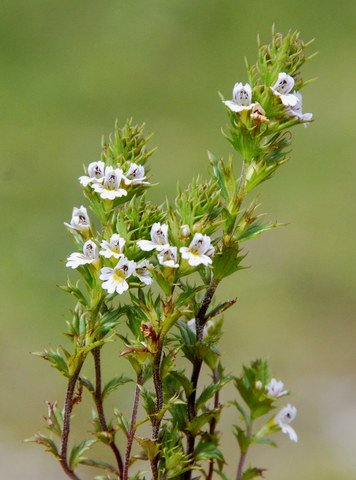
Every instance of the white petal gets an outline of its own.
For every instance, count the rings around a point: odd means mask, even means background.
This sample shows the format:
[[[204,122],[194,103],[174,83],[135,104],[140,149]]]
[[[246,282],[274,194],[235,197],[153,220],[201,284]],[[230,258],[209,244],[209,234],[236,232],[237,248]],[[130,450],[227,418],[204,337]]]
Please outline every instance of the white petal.
[[[110,279],[109,279],[102,284],[102,288],[105,290],[107,290],[109,294],[111,294],[115,292],[116,288],[116,284],[114,280]]]
[[[151,251],[155,249],[156,247],[156,243],[155,245],[152,241],[144,240],[139,240],[141,241],[137,241],[137,244],[140,249],[144,251]]]
[[[129,287],[128,283],[124,280],[120,282],[116,282],[116,291],[118,294],[122,294],[123,292],[127,291]]]

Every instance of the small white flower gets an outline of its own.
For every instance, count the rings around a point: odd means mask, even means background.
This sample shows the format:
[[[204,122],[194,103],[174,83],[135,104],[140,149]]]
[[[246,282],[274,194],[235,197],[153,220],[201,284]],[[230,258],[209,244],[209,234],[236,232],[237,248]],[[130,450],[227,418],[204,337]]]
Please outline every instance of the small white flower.
[[[255,383],[255,387],[257,390],[261,390],[263,386],[262,382],[259,380],[258,379]]]
[[[89,264],[94,264],[98,262],[98,248],[94,242],[89,240],[84,243],[83,248],[83,253],[75,252],[70,255],[67,259],[66,266],[75,269],[82,265]]]
[[[295,83],[293,77],[292,77],[284,72],[280,72],[278,76],[276,83],[270,87],[274,95],[278,96],[281,100],[284,105],[288,107],[294,107],[297,103],[298,99],[295,95],[290,93],[293,88]]]
[[[294,117],[304,122],[310,122],[313,118],[313,114],[311,113],[307,113],[303,114],[302,111],[302,96],[299,92],[295,91],[294,90],[293,94],[297,99],[297,103],[292,107],[287,108],[286,112],[288,117]],[[305,123],[305,127],[307,127],[307,123]]]
[[[211,244],[211,240],[209,236],[200,233],[196,233],[193,238],[192,242],[190,243],[189,247],[181,247],[180,250],[183,258],[188,260],[189,265],[193,266],[197,266],[201,264],[210,265],[212,261],[211,257],[214,255],[215,251],[214,247]]]
[[[101,246],[103,250],[100,250],[99,254],[105,257],[105,258],[109,258],[113,257],[117,259],[123,256],[123,250],[125,243],[125,239],[119,236],[121,235],[118,234],[113,234],[108,242],[104,240],[101,242],[100,246]]]
[[[252,99],[252,91],[251,87],[247,82],[244,86],[242,83],[236,83],[233,89],[233,101],[225,101],[223,102],[231,111],[236,112],[240,112],[244,110],[249,110],[255,105],[251,103]]]
[[[181,231],[183,237],[188,237],[190,234],[190,229],[189,225],[185,224],[180,227]]]
[[[95,192],[99,193],[101,198],[113,200],[117,197],[127,196],[127,192],[124,188],[120,188],[120,184],[122,179],[123,173],[120,168],[115,169],[109,165],[105,170],[105,176],[102,184],[100,183],[96,183],[92,184],[92,188],[93,188]]]
[[[295,419],[297,412],[296,407],[289,404],[280,410],[277,414],[274,419],[275,424],[280,427],[283,433],[288,434],[291,441],[297,442],[298,438],[297,434],[293,428],[289,424]]]
[[[214,325],[213,321],[210,320],[206,322],[203,328],[203,338],[205,338],[208,336],[209,332],[209,331]],[[187,325],[190,330],[196,335],[196,320],[197,319],[193,318],[187,322]]]
[[[102,285],[103,289],[108,291],[109,295],[115,292],[115,291],[119,294],[121,294],[129,288],[129,283],[125,280],[129,277],[134,273],[136,265],[134,261],[129,261],[126,257],[122,256],[117,264],[114,268],[104,267],[101,270],[101,274],[99,278],[104,281]]]
[[[177,262],[177,247],[167,246],[169,247],[164,248],[158,255],[158,260],[161,265],[172,268],[177,268],[180,266]]]
[[[274,378],[272,378],[270,382],[265,387],[267,391],[268,395],[273,397],[278,398],[288,394],[288,390],[283,390],[284,386],[284,382],[278,381]]]
[[[85,187],[87,187],[90,183],[94,182],[98,182],[100,183],[103,181],[104,177],[104,172],[105,166],[104,162],[100,161],[96,161],[98,162],[94,162],[90,163],[87,170],[88,174],[80,177],[79,178],[80,183]]]
[[[89,217],[88,216],[86,208],[83,206],[79,207],[81,208],[74,207],[73,209],[72,216],[70,223],[71,224],[65,223],[63,224],[65,225],[72,230],[75,230],[83,232],[89,231],[91,226]]]
[[[150,285],[152,282],[152,277],[150,271],[154,268],[152,264],[147,260],[144,260],[139,263],[138,263],[136,267],[135,273],[134,275],[138,277],[140,281],[144,283],[146,285]]]
[[[144,166],[135,164],[136,163],[131,163],[129,168],[127,172],[126,172],[124,176],[125,184],[128,185],[135,185],[140,184],[149,185],[149,182],[145,182],[144,180],[146,179]]]
[[[168,225],[166,224],[154,223],[151,228],[151,241],[145,240],[141,240],[137,242],[139,248],[144,251],[150,251],[154,250],[161,251],[169,246],[168,239]]]

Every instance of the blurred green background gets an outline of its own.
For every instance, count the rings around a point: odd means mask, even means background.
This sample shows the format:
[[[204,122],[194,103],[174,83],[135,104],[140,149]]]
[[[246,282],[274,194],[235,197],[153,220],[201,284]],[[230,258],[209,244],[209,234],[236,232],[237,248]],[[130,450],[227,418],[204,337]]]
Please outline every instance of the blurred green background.
[[[305,39],[315,38],[319,56],[305,68],[304,77],[319,77],[304,93],[305,111],[313,112],[317,121],[307,129],[295,128],[292,161],[260,189],[263,208],[274,219],[291,224],[288,228],[276,230],[251,243],[247,262],[253,267],[234,276],[223,289],[226,297],[238,296],[238,304],[226,317],[226,335],[222,348],[227,369],[239,373],[242,363],[261,355],[269,359],[275,376],[284,380],[299,411],[295,426],[301,440],[296,446],[281,434],[279,450],[262,447],[252,452],[251,461],[269,469],[267,478],[278,480],[350,479],[356,477],[355,433],[356,429],[355,278],[355,170],[354,149],[356,68],[351,53],[355,45],[355,0],[333,2],[302,0],[298,2],[272,1],[203,0],[103,1],[3,0],[0,33],[1,160],[0,185],[1,238],[1,317],[0,478],[35,480],[64,478],[56,462],[39,448],[21,442],[43,425],[44,399],[62,401],[65,381],[45,364],[28,353],[63,341],[64,319],[72,303],[55,285],[63,283],[67,273],[61,261],[73,250],[62,222],[70,220],[72,207],[83,202],[77,178],[83,165],[98,158],[101,135],[110,133],[116,116],[123,122],[128,115],[157,133],[152,144],[160,146],[152,161],[152,177],[161,184],[151,195],[158,202],[174,190],[177,179],[185,185],[193,174],[207,170],[206,149],[225,156],[231,149],[219,132],[227,118],[217,94],[218,89],[229,99],[234,82],[246,80],[243,57],[255,61],[257,32],[268,43],[272,22],[280,32],[300,28]],[[236,449],[229,432],[225,442],[230,477],[235,470]],[[222,421],[228,432],[233,413],[229,410]],[[110,371],[118,367],[111,359]]]

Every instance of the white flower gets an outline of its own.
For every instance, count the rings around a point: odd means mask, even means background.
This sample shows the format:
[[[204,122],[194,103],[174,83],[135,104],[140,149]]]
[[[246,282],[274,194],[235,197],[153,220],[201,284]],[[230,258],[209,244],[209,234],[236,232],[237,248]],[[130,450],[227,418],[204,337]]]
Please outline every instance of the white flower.
[[[297,408],[289,404],[280,410],[275,417],[274,421],[277,426],[281,428],[282,432],[288,434],[291,441],[297,442],[298,438],[297,434],[293,428],[289,424],[295,419],[297,412]]]
[[[161,251],[169,246],[168,239],[168,225],[166,224],[154,223],[151,228],[151,241],[145,240],[141,240],[137,242],[139,248],[144,251],[150,251],[154,250]]]
[[[90,264],[94,264],[98,262],[98,248],[94,242],[89,240],[84,243],[83,248],[83,253],[73,252],[67,259],[66,266],[75,269],[81,265]]]
[[[183,237],[188,237],[190,234],[190,229],[189,225],[185,224],[180,227],[181,231]]]
[[[313,114],[311,113],[307,113],[303,114],[302,111],[302,96],[299,92],[295,91],[294,90],[293,94],[297,99],[297,103],[292,107],[287,108],[287,116],[292,117],[294,117],[302,121],[306,122],[310,122],[313,118]],[[305,124],[306,128],[307,124]]]
[[[249,110],[255,105],[251,103],[252,99],[252,91],[251,87],[247,82],[244,86],[242,83],[236,83],[233,89],[233,101],[225,101],[223,102],[228,108],[234,112],[240,112],[244,110]]]
[[[101,242],[100,246],[101,246],[103,250],[100,250],[99,254],[105,257],[105,258],[109,258],[113,257],[117,259],[123,256],[123,248],[125,244],[125,239],[119,236],[121,235],[118,234],[113,234],[108,242],[104,240]]]
[[[138,277],[140,281],[149,286],[152,282],[152,277],[150,271],[154,268],[152,264],[147,260],[144,260],[139,263],[138,263],[136,267],[135,273],[134,275]]]
[[[177,247],[167,246],[169,247],[164,248],[158,255],[158,260],[161,265],[172,268],[177,268],[180,266],[177,262]]]
[[[109,165],[105,170],[105,176],[103,182],[103,184],[97,183],[92,184],[92,188],[93,188],[95,192],[99,193],[101,198],[113,200],[117,197],[127,196],[127,192],[124,188],[120,188],[120,184],[122,179],[123,173],[120,168],[115,169]]]
[[[190,243],[189,247],[181,247],[180,250],[183,258],[188,260],[189,265],[193,266],[197,266],[201,264],[208,265],[212,263],[211,257],[214,255],[215,251],[214,247],[211,244],[211,240],[209,236],[200,233],[196,233],[193,238],[192,242]]]
[[[295,83],[293,77],[292,77],[284,72],[280,72],[278,76],[276,83],[270,87],[274,95],[278,96],[281,100],[284,105],[288,107],[293,107],[298,103],[298,99],[295,95],[290,93],[293,88]]]
[[[265,387],[267,391],[268,395],[273,397],[278,398],[288,394],[288,390],[283,390],[284,386],[283,382],[279,381],[278,381],[274,378],[273,377],[267,386]]]
[[[129,277],[134,273],[136,265],[134,261],[129,261],[126,257],[122,256],[117,264],[114,268],[104,267],[101,270],[101,274],[99,278],[104,281],[102,285],[103,289],[108,291],[109,295],[115,292],[115,291],[119,294],[121,294],[129,288],[129,283],[125,280]]]
[[[84,232],[90,230],[90,220],[88,216],[86,208],[83,206],[79,207],[81,208],[74,207],[73,209],[72,216],[70,223],[71,224],[65,223],[63,224],[65,225],[72,230],[82,231]]]
[[[208,336],[209,332],[209,331],[214,325],[213,321],[210,320],[206,322],[203,329],[203,338],[205,338]],[[196,320],[197,319],[193,318],[187,322],[187,325],[190,330],[196,335]]]
[[[83,176],[79,177],[79,180],[81,184],[85,187],[89,185],[89,183],[96,182],[102,183],[104,176],[105,163],[101,161],[96,161],[98,162],[94,162],[90,163],[87,170],[88,174],[87,176]]]
[[[127,172],[126,172],[124,176],[125,184],[128,185],[135,185],[140,184],[149,185],[149,182],[145,182],[144,180],[146,179],[144,166],[135,164],[136,163],[131,163],[129,168]]]

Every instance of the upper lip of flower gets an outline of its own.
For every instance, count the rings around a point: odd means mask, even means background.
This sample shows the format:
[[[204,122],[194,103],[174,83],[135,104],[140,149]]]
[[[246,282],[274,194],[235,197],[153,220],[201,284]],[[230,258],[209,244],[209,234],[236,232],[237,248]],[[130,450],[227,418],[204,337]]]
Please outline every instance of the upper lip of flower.
[[[144,184],[147,185],[150,183],[143,181],[146,179],[144,166],[143,165],[139,165],[135,163],[131,163],[129,168],[123,177],[126,185]]]
[[[123,238],[118,234],[113,234],[110,239],[109,242],[104,240],[100,244],[103,250],[100,250],[99,254],[104,256],[108,258],[112,257],[119,258],[124,255],[122,254],[125,243],[125,239]]]
[[[289,404],[278,412],[274,418],[275,424],[279,426],[283,433],[287,433],[292,441],[297,442],[298,438],[297,434],[293,428],[289,424],[295,419],[297,412],[296,407]]]
[[[83,244],[83,253],[77,252],[73,252],[67,259],[66,266],[74,269],[81,265],[96,263],[98,260],[98,248],[96,244],[91,240],[89,240]]]
[[[180,266],[177,262],[177,247],[173,246],[167,246],[162,249],[158,255],[158,260],[160,264],[169,267],[173,268],[177,268]]]
[[[235,112],[240,112],[244,110],[249,110],[253,107],[252,98],[252,90],[251,86],[247,83],[244,85],[239,82],[234,85],[233,92],[233,100],[224,101],[224,104],[231,110]]]
[[[279,381],[278,381],[274,378],[272,378],[270,382],[265,387],[267,391],[268,395],[278,398],[280,397],[288,394],[288,390],[283,390],[284,386],[283,382]]]
[[[197,266],[201,264],[210,265],[212,262],[211,256],[213,256],[215,252],[214,248],[211,244],[211,240],[209,236],[199,233],[195,233],[195,234],[189,246],[190,247],[181,247],[180,251],[182,255],[182,258],[187,259],[189,264],[192,266]]]
[[[82,205],[80,208],[74,207],[72,212],[72,216],[69,224],[65,222],[64,223],[67,227],[73,230],[85,231],[90,230],[90,220],[88,216],[86,208]]]
[[[274,85],[270,87],[274,95],[279,96],[282,102],[285,106],[295,106],[298,100],[296,96],[290,92],[294,87],[295,83],[293,77],[284,72],[280,72],[277,80]]]
[[[150,237],[151,235],[151,240],[141,240],[137,241],[137,244],[141,250],[145,251],[149,251],[154,250],[161,251],[169,246],[168,237],[168,225],[166,224],[154,223],[151,228]]]
[[[124,189],[120,188],[120,184],[123,177],[123,171],[119,168],[114,169],[111,165],[105,168],[105,174],[104,178],[103,183],[92,183],[92,187],[102,198],[106,198],[112,200],[117,197],[126,196],[128,192]]]
[[[79,177],[80,182],[84,187],[88,186],[88,184],[93,182],[97,182],[101,183],[103,181],[104,175],[105,164],[101,161],[96,161],[98,162],[93,162],[89,164],[87,169],[88,175],[86,175]]]

